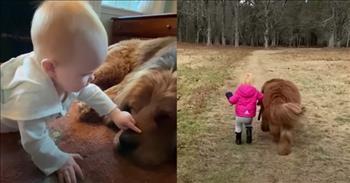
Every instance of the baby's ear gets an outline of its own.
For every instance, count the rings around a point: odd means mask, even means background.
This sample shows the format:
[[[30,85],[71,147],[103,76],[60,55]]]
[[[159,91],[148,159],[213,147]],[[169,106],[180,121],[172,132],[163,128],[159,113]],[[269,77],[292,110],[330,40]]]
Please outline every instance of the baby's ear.
[[[47,58],[44,58],[41,62],[41,66],[44,71],[51,77],[55,77],[55,65],[53,61]]]

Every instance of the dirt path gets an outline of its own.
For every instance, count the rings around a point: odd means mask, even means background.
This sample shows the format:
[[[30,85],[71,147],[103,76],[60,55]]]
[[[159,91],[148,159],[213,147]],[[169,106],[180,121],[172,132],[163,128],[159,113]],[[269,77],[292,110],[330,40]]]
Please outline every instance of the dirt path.
[[[265,74],[267,70],[266,65],[261,63],[265,60],[268,60],[269,55],[272,54],[281,52],[282,51],[270,50],[256,50],[252,52],[250,56],[249,56],[243,61],[247,63],[247,64],[245,68],[243,69],[245,70],[252,73],[254,77],[255,82],[254,83],[257,88],[260,89],[265,81],[267,80],[267,76]]]
[[[350,86],[350,56],[346,50],[304,49],[254,50],[245,50],[243,54],[236,56],[243,50],[229,49],[223,49],[195,48],[187,47],[181,50],[181,46],[178,50],[179,88],[178,93],[181,97],[178,104],[179,111],[178,118],[178,182],[301,182],[348,182],[350,178],[350,114],[348,110],[350,105]],[[232,80],[235,88],[238,83],[238,77],[245,72],[252,72],[255,76],[255,86],[260,89],[264,82],[272,78],[284,78],[292,81],[299,87],[302,97],[302,102],[306,109],[302,124],[295,132],[294,144],[290,156],[278,156],[276,147],[269,134],[260,130],[260,123],[254,120],[253,141],[251,145],[244,144],[240,146],[235,145],[233,139],[233,124],[232,107],[228,105],[223,95],[226,90],[224,84],[224,80]],[[212,56],[220,54],[219,58]],[[209,82],[212,78],[216,82]],[[191,82],[196,83],[188,87]],[[192,110],[199,108],[203,110]]]

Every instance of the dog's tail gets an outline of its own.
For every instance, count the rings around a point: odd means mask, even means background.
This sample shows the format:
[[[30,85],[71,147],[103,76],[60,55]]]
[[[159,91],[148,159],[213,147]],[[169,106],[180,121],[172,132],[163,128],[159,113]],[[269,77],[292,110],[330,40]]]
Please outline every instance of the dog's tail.
[[[287,129],[292,129],[299,118],[302,111],[301,105],[296,103],[284,103],[280,105],[273,105],[271,108],[272,111],[271,116],[275,121],[279,121],[281,122],[283,127]]]
[[[291,131],[299,119],[300,116],[302,112],[302,108],[301,108],[300,104],[294,103],[286,103],[279,105],[275,105],[275,106],[271,108],[272,116],[271,116],[274,121],[279,121],[283,124],[281,124],[280,135],[280,139],[278,145],[278,153],[281,155],[288,155],[291,151],[292,135],[292,131]]]

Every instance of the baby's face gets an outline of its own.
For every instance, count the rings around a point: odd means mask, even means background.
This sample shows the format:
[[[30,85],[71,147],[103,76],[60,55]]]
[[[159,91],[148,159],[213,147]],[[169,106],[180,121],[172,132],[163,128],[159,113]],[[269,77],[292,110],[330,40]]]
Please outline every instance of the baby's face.
[[[93,80],[93,72],[105,61],[107,47],[101,50],[97,54],[96,50],[89,50],[83,49],[77,53],[76,53],[74,57],[72,55],[72,60],[62,64],[58,64],[55,69],[56,71],[56,81],[64,91],[69,92],[77,92],[89,84],[90,81]]]
[[[93,71],[100,65],[97,63],[86,63],[82,64],[76,64],[76,63],[59,66],[56,67],[56,81],[64,91],[69,92],[76,92],[80,90],[87,85],[88,85],[91,80],[93,80]]]
[[[89,84],[93,77],[92,73],[105,61],[107,54],[107,49],[108,45],[107,41],[107,37],[100,33],[93,30],[84,34],[76,34],[68,39],[68,38],[59,42],[54,42],[55,46],[51,46],[57,50],[48,50],[48,56],[54,63],[54,73],[51,77],[56,84],[56,88],[61,91],[70,92],[78,92],[84,87]]]

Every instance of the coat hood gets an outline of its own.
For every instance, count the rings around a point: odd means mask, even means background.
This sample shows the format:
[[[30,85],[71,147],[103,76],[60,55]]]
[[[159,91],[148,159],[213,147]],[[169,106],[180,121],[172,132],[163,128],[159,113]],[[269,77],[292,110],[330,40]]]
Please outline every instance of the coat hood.
[[[245,98],[247,98],[251,97],[256,94],[256,88],[250,85],[246,84],[241,84],[243,85],[240,85],[237,91],[239,95]]]

